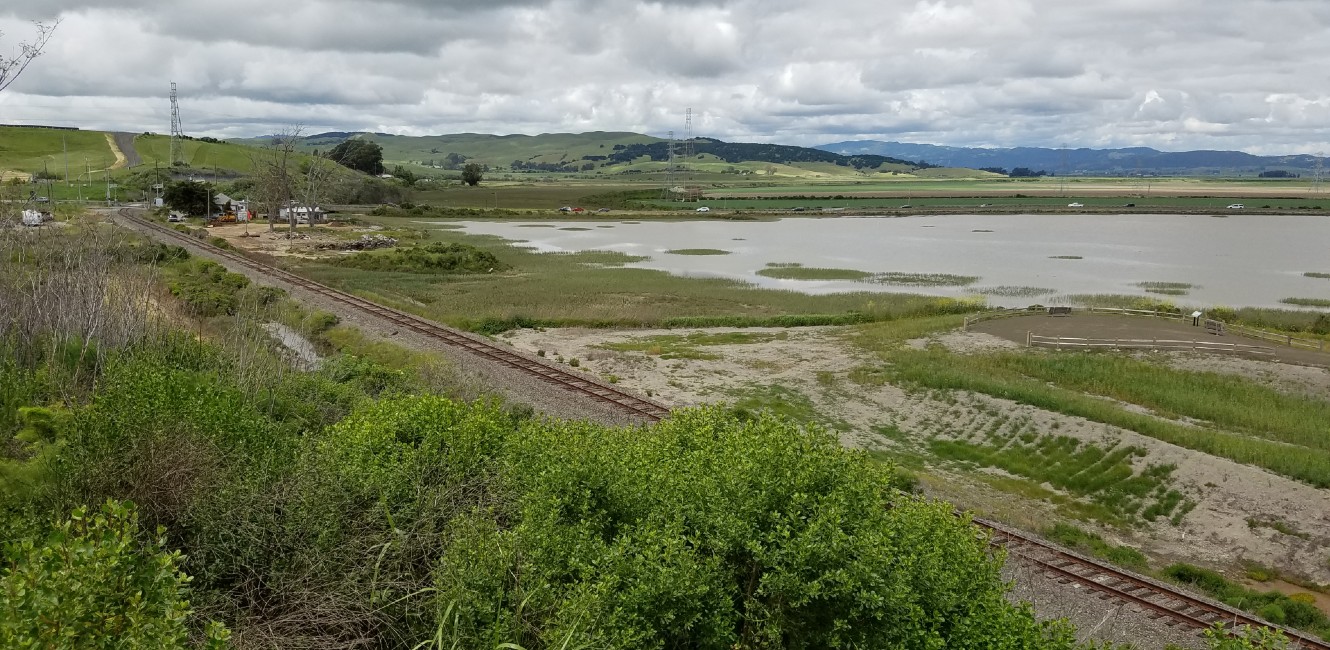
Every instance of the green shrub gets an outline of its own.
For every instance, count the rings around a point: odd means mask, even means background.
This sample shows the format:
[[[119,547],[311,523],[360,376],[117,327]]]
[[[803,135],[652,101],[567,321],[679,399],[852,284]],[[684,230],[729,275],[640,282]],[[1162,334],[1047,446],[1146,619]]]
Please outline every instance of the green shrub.
[[[190,578],[180,571],[181,553],[167,550],[161,529],[154,540],[141,544],[137,539],[138,519],[132,505],[108,501],[97,514],[78,507],[69,518],[57,524],[45,539],[23,539],[7,544],[4,550],[5,565],[0,573],[0,645],[7,647],[84,648],[181,648],[189,646],[186,620],[190,613],[185,591]],[[205,648],[222,648],[229,634],[216,623],[207,626]]]
[[[356,253],[350,256],[337,258],[333,263],[341,266],[373,271],[384,271],[414,273],[454,274],[485,273],[507,269],[505,265],[489,252],[467,244],[455,243],[447,244],[436,242],[422,246]]]

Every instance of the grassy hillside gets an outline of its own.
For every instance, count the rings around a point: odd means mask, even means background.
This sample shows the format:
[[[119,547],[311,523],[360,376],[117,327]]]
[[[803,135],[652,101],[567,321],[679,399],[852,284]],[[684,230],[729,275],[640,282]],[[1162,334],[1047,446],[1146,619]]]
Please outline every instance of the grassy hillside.
[[[109,167],[117,161],[103,132],[0,126],[0,172],[13,171],[31,174],[46,169],[63,175],[67,155],[71,174],[84,171],[85,165],[94,170],[101,170]]]
[[[220,143],[210,143],[193,140],[183,142],[184,160],[192,168],[204,170],[216,169],[244,174],[252,172],[253,164],[251,156],[255,151],[254,147],[226,142]],[[141,135],[135,138],[135,146],[145,165],[152,166],[155,162],[167,167],[170,162],[170,137],[163,135]]]

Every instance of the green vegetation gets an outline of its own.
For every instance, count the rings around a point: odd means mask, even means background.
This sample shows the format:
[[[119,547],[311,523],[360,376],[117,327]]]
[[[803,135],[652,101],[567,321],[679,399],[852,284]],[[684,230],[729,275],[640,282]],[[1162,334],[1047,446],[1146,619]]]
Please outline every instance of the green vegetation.
[[[695,248],[693,249],[675,249],[664,251],[668,254],[681,255],[708,256],[715,255],[728,255],[732,253],[726,250],[705,248]]]
[[[976,276],[972,276],[938,273],[885,272],[873,274],[866,281],[882,284],[902,286],[926,286],[931,287],[954,286],[966,286],[977,282],[980,278]]]
[[[1118,566],[1139,571],[1149,569],[1145,556],[1135,549],[1130,547],[1111,544],[1098,535],[1069,524],[1059,523],[1044,531],[1044,536],[1049,540],[1074,550],[1081,551],[1106,560]]]
[[[1131,430],[1154,438],[1241,463],[1254,465],[1320,487],[1330,487],[1330,442],[1323,434],[1323,423],[1330,420],[1330,402],[1284,394],[1243,378],[1212,373],[1185,372],[1121,356],[1088,354],[1031,355],[1017,354],[956,355],[937,350],[920,351],[898,350],[891,353],[887,372],[897,380],[934,389],[974,391]],[[1097,396],[1142,405],[1165,417],[1185,417],[1207,423],[1217,429],[1182,424],[1155,416],[1133,412]]]
[[[1299,306],[1307,307],[1330,308],[1330,299],[1293,297],[1291,298],[1285,298],[1280,300],[1281,303]]]
[[[975,303],[914,295],[867,292],[812,295],[790,291],[758,289],[739,281],[710,278],[686,278],[655,270],[610,267],[641,260],[624,254],[604,251],[563,254],[538,253],[512,246],[507,240],[450,231],[430,230],[434,242],[468,244],[493,255],[507,272],[440,276],[421,273],[370,272],[323,262],[291,260],[302,273],[322,282],[450,325],[492,333],[504,322],[513,327],[547,326],[702,327],[792,326],[854,324],[930,314],[971,312],[979,308]]]
[[[1258,592],[1229,581],[1214,571],[1178,562],[1165,568],[1162,573],[1165,577],[1178,583],[1193,586],[1222,602],[1254,612],[1268,621],[1301,629],[1330,640],[1330,618],[1313,604],[1291,598],[1277,591]]]
[[[488,400],[466,403],[441,395],[411,358],[336,324],[331,315],[305,312],[279,295],[227,314],[141,327],[148,301],[108,297],[86,309],[102,339],[84,339],[81,317],[42,324],[29,317],[5,320],[0,337],[0,479],[0,519],[9,540],[0,574],[0,636],[12,642],[58,625],[74,645],[160,647],[225,643],[228,628],[246,643],[264,647],[363,645],[388,648],[445,647],[963,647],[976,644],[1066,650],[1076,647],[1065,624],[1036,622],[1030,610],[1007,602],[998,559],[949,505],[899,493],[900,475],[863,454],[843,449],[834,435],[762,413],[770,405],[808,403],[780,387],[754,387],[749,408],[681,411],[657,426],[628,428],[530,418],[530,412]],[[49,290],[129,287],[158,249],[128,246],[109,257],[92,255],[104,241],[53,233],[0,260],[0,306],[30,315]],[[317,372],[294,372],[255,329],[273,318],[303,327],[334,354]],[[227,296],[249,291],[189,259],[166,262],[168,274],[200,285],[210,277]],[[106,262],[68,276],[52,261]],[[697,345],[754,339],[728,336],[693,339]],[[86,503],[110,503],[101,517],[87,514]],[[49,513],[75,513],[53,524]],[[365,356],[335,354],[336,345]]]
[[[1048,257],[1051,259],[1074,260],[1084,259],[1083,256],[1073,255],[1056,255]]]
[[[1306,277],[1320,279],[1330,279],[1330,273],[1318,272],[1307,272],[1303,274]]]
[[[444,244],[436,242],[420,246],[357,253],[349,256],[337,258],[335,263],[341,266],[373,271],[432,274],[474,274],[500,271],[506,268],[492,253],[461,243]]]
[[[974,288],[970,290],[975,293],[983,295],[991,295],[1009,297],[1035,297],[1043,295],[1048,295],[1056,293],[1056,289],[1026,286],[1020,286],[1000,285],[1002,286]]]
[[[192,613],[185,595],[190,578],[178,569],[184,560],[179,551],[169,551],[161,528],[154,539],[145,542],[132,504],[108,501],[95,514],[77,506],[69,517],[55,524],[44,539],[25,538],[8,544],[4,551],[4,570],[0,572],[0,642],[6,647],[129,648],[185,648],[189,634],[186,622]],[[199,647],[222,649],[230,633],[216,621],[205,624],[206,642]]]
[[[797,263],[769,263],[766,268],[757,271],[757,275],[780,279],[807,280],[863,280],[873,277],[872,273],[857,270],[829,268],[805,267]]]
[[[958,440],[936,437],[929,440],[928,447],[937,458],[971,464],[978,467],[995,467],[1086,499],[1103,507],[1109,523],[1131,522],[1140,519],[1150,523],[1160,516],[1168,518],[1183,501],[1183,494],[1169,488],[1172,466],[1151,466],[1138,471],[1131,462],[1134,457],[1144,455],[1144,450],[1128,446],[1111,445],[1106,448],[1084,443],[1066,436],[1040,435],[1029,428],[1028,423],[1006,428],[1000,419],[990,427],[984,436]]]
[[[1136,283],[1136,286],[1145,290],[1146,292],[1173,296],[1184,296],[1189,294],[1190,290],[1197,288],[1194,284],[1179,282],[1169,282],[1148,281]]]
[[[789,337],[786,332],[774,333],[736,332],[724,333],[713,333],[696,332],[685,335],[661,335],[638,338],[622,342],[605,343],[597,346],[606,349],[624,352],[642,352],[650,356],[658,356],[664,359],[717,359],[718,355],[700,350],[697,348],[726,345],[756,344],[779,340],[785,340]]]

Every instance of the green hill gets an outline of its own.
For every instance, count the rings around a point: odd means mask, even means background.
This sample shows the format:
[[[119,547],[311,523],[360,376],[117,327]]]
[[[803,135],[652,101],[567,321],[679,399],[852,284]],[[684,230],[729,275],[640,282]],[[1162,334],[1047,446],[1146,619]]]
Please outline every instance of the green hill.
[[[129,173],[128,164],[119,163],[109,132],[13,126],[0,126],[0,174],[28,176],[45,170],[61,178],[65,175],[66,159],[71,179],[88,171],[95,175],[110,170],[113,178]],[[253,169],[252,155],[256,150],[242,144],[191,139],[183,142],[184,159],[190,169],[234,176],[250,173]],[[170,137],[162,135],[138,135],[133,138],[133,146],[141,161],[139,166],[170,165]]]

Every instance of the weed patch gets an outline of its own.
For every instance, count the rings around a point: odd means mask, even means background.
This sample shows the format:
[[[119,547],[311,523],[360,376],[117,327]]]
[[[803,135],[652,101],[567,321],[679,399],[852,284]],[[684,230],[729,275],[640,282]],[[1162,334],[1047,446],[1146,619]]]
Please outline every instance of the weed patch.
[[[831,268],[805,267],[801,265],[784,265],[780,266],[771,265],[756,272],[758,276],[780,279],[807,280],[865,280],[875,275],[861,270]]]
[[[697,256],[716,256],[733,254],[729,251],[720,249],[700,248],[695,248],[691,249],[674,249],[665,251],[667,254]]]
[[[363,252],[337,259],[334,263],[340,266],[372,271],[438,274],[468,274],[489,273],[508,268],[492,254],[469,245],[457,243],[449,244],[431,243],[426,245],[407,248],[397,248],[384,251]]]
[[[887,285],[904,286],[938,287],[953,286],[967,286],[976,282],[981,278],[977,276],[970,276],[940,273],[885,272],[873,274],[864,281]]]

